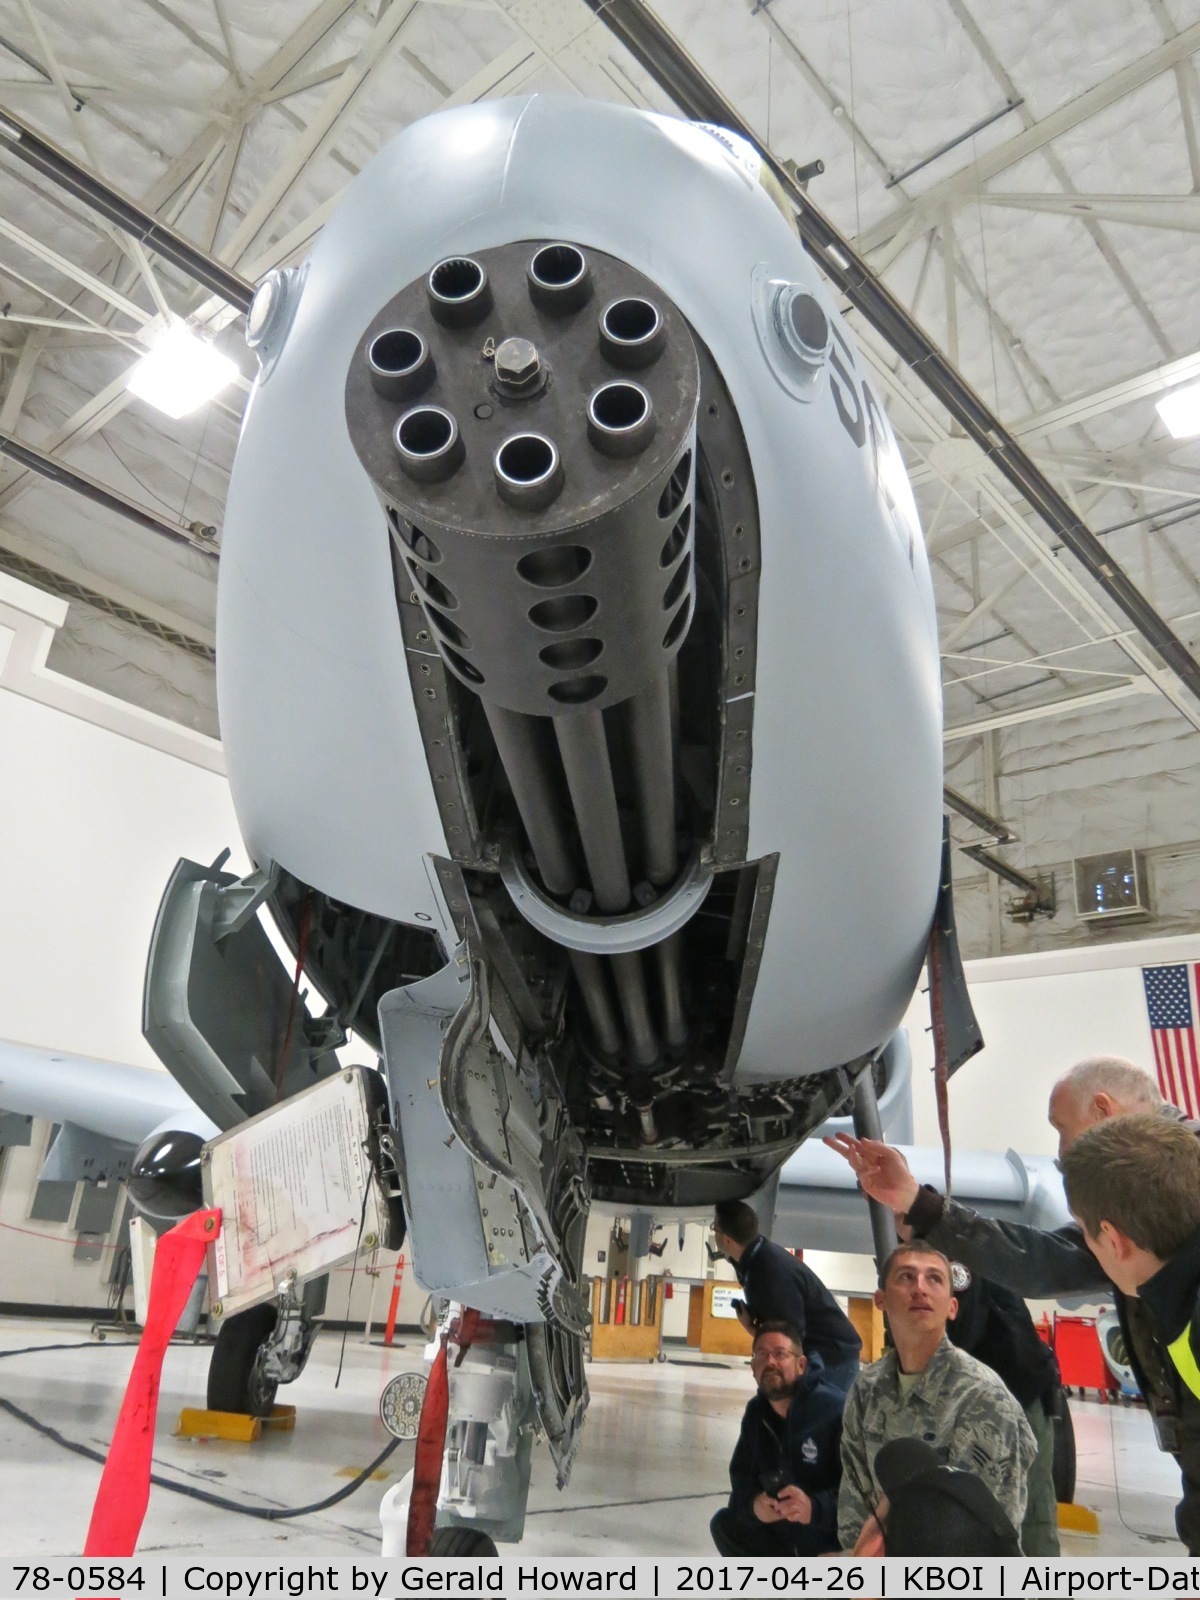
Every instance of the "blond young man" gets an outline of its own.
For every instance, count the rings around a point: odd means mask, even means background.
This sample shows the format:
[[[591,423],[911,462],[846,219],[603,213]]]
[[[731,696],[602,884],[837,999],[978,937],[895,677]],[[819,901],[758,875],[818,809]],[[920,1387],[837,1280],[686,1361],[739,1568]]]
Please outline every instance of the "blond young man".
[[[1200,1142],[1188,1126],[1145,1114],[1125,1116],[1083,1132],[1063,1155],[1061,1163],[1068,1204],[1101,1268],[1118,1290],[1118,1307],[1124,1325],[1131,1302],[1150,1317],[1160,1349],[1166,1353],[1162,1374],[1172,1391],[1178,1457],[1182,1468],[1183,1494],[1175,1514],[1179,1537],[1192,1555],[1200,1554],[1200,1335],[1197,1325],[1200,1288]]]

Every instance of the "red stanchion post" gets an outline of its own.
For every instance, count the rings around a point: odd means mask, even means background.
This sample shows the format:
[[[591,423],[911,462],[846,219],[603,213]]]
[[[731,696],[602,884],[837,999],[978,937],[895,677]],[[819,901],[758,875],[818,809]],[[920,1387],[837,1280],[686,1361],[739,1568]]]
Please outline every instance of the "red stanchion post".
[[[448,1421],[449,1386],[447,1343],[442,1341],[428,1378],[418,1428],[406,1538],[406,1554],[410,1557],[426,1557],[433,1537]]]
[[[391,1346],[393,1342],[401,1293],[402,1276],[405,1264],[405,1255],[401,1252],[397,1260],[392,1291],[388,1309],[384,1339],[385,1346]]]
[[[221,1210],[193,1212],[159,1239],[155,1253],[146,1321],[105,1463],[83,1552],[84,1556],[123,1557],[133,1555],[148,1504],[153,1443],[164,1355],[204,1261],[206,1246],[218,1236],[221,1224]]]

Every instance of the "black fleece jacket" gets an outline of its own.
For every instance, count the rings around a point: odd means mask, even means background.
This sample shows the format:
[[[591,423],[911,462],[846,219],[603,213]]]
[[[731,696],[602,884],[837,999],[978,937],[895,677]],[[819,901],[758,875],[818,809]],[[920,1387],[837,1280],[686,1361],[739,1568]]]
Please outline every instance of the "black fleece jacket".
[[[862,1340],[821,1279],[805,1264],[761,1234],[747,1245],[735,1266],[750,1316],[758,1323],[777,1320],[787,1322],[800,1337],[807,1356],[818,1355],[826,1367],[836,1367],[860,1355]]]
[[[728,1506],[739,1520],[754,1524],[753,1501],[778,1472],[809,1496],[814,1506],[810,1524],[774,1524],[781,1532],[786,1530],[794,1541],[795,1554],[806,1556],[838,1551],[837,1504],[841,1473],[841,1443],[843,1396],[823,1381],[818,1371],[807,1369],[792,1399],[786,1417],[780,1417],[761,1394],[756,1394],[745,1408],[740,1436],[729,1467],[732,1490]]]

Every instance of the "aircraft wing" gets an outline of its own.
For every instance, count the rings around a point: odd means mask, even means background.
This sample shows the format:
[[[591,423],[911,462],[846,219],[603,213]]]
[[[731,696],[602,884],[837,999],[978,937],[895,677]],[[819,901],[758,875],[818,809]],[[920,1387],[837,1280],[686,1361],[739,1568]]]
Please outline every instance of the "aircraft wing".
[[[870,1253],[872,1246],[871,1224],[853,1171],[842,1158],[813,1137],[794,1153],[783,1166],[771,1237],[785,1246],[837,1252]],[[1045,1229],[1059,1228],[1070,1221],[1061,1182],[1051,1157],[955,1150],[953,1157],[954,1196],[988,1216]],[[917,1180],[942,1187],[942,1150],[900,1145]]]
[[[30,1134],[10,1119],[38,1117],[61,1125],[40,1176],[44,1180],[70,1181],[125,1177],[134,1152],[148,1135],[164,1125],[195,1132],[206,1138],[218,1131],[167,1073],[0,1040],[0,1113],[7,1113],[4,1143],[28,1144]]]

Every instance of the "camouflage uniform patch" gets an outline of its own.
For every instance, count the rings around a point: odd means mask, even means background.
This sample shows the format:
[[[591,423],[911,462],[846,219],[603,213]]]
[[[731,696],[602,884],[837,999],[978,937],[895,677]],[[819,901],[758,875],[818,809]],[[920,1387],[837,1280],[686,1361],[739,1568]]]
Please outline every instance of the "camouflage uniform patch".
[[[862,1370],[850,1391],[845,1409],[841,1450],[843,1473],[838,1505],[839,1537],[844,1548],[851,1548],[883,1495],[873,1471],[875,1457],[883,1444],[894,1439],[916,1437],[932,1445],[946,1465],[975,1473],[988,1485],[1016,1529],[1020,1530],[1026,1505],[1027,1475],[1037,1453],[1037,1443],[1021,1408],[994,1372],[944,1339],[907,1394],[901,1392],[896,1351]]]

